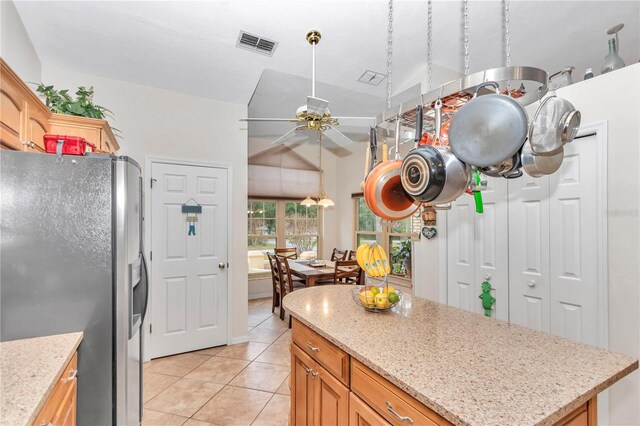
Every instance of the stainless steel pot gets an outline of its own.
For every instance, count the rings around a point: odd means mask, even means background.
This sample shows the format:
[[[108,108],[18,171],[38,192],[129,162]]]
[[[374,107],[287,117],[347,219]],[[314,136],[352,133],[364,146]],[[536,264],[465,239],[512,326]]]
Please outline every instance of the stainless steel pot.
[[[520,153],[518,152],[508,159],[504,161],[499,164],[487,167],[484,167],[477,169],[482,173],[488,176],[493,177],[503,177],[508,179],[515,178],[522,176],[521,166]]]
[[[532,177],[540,177],[554,173],[559,169],[562,164],[564,157],[564,148],[561,146],[556,154],[550,155],[535,155],[528,140],[523,145],[520,155],[522,166],[525,172]]]
[[[497,82],[487,82],[477,86],[475,96],[457,112],[452,119],[448,134],[449,144],[454,154],[463,162],[479,167],[487,167],[498,164],[510,158],[519,151],[527,136],[528,126],[528,118],[525,110],[518,102],[509,96],[499,94]],[[478,96],[478,91],[485,87],[493,87],[497,93]]]
[[[401,173],[401,181],[405,191],[417,201],[422,203],[429,202],[433,204],[446,204],[456,199],[463,194],[468,185],[471,174],[470,167],[462,163],[447,147],[435,147],[428,145],[422,145],[409,152],[403,161]]]

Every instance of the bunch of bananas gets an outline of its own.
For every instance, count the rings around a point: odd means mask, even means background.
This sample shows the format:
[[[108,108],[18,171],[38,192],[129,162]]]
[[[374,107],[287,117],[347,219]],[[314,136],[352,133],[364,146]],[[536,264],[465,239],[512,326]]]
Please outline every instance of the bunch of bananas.
[[[361,268],[371,277],[381,277],[390,274],[391,270],[388,258],[382,246],[374,242],[375,243],[364,243],[359,246],[356,253],[356,259]]]

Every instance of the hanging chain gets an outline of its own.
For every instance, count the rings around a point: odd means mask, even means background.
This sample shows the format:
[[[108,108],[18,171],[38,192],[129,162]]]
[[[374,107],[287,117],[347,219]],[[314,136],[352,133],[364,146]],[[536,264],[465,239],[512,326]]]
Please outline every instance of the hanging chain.
[[[388,28],[387,51],[387,110],[390,110],[391,106],[392,84],[392,67],[393,41],[392,37],[393,33],[393,0],[389,0],[388,9],[389,7],[388,16]]]
[[[511,51],[510,44],[510,19],[509,0],[504,0],[504,9],[505,31],[505,44],[506,62],[506,66],[509,67],[511,63],[511,59],[510,52]]]
[[[511,53],[510,40],[510,17],[509,0],[504,0],[504,14],[505,36],[505,43],[506,65],[508,68],[511,64],[511,58],[510,51]],[[510,94],[511,90],[511,82],[510,78],[507,82],[507,94]]]
[[[467,75],[469,74],[469,15],[469,0],[464,0],[464,51],[465,49],[464,58],[464,66],[465,64],[464,74]]]
[[[428,77],[427,88],[427,92],[431,91],[432,83],[432,0],[428,0],[427,5],[427,13],[428,17],[427,22],[428,32],[427,36],[428,40],[427,45],[427,69]]]

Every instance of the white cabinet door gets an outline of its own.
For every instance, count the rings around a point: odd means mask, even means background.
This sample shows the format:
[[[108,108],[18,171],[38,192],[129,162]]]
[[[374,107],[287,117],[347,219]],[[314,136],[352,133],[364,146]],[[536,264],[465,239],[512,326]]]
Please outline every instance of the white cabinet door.
[[[535,178],[525,174],[522,178],[509,180],[509,250],[510,322],[550,333],[549,314],[549,260],[550,235],[549,230],[549,177]]]
[[[152,259],[151,263],[152,279],[151,305],[152,313],[151,358],[227,344],[227,248],[228,222],[227,218],[228,196],[227,169],[160,163],[152,163],[151,173],[154,183],[151,193],[151,239]],[[193,205],[197,203],[202,206],[202,213],[197,215],[195,226],[195,235],[191,232],[186,213],[182,213],[182,204]]]
[[[565,147],[565,159],[559,172],[550,176],[550,214],[553,219],[550,223],[550,233],[552,240],[550,247],[550,299],[551,333],[592,345],[598,345],[598,328],[600,316],[598,310],[598,213],[597,208],[598,168],[597,164],[598,146],[598,138],[592,137],[581,139]]]
[[[474,198],[468,195],[464,195],[454,202],[451,209],[447,214],[448,264],[447,280],[448,286],[447,290],[448,304],[477,313],[484,313],[479,295],[482,291],[481,284],[488,277],[492,287],[492,293],[496,300],[492,314],[496,318],[508,321],[509,310],[508,289],[508,236],[506,227],[507,219],[507,184],[505,179],[487,178],[489,189],[483,192],[484,213],[476,214]]]

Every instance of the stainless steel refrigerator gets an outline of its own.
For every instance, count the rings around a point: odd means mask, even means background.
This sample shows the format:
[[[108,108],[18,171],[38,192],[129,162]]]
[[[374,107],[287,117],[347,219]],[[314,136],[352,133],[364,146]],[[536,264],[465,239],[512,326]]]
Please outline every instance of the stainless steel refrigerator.
[[[91,154],[87,156],[61,156],[35,153],[0,151],[0,340],[4,341],[71,332],[83,331],[85,335],[78,352],[78,406],[77,421],[79,425],[139,425],[142,417],[142,392],[141,327],[148,300],[148,277],[142,243],[142,182],[140,166],[133,159],[103,154]]]

